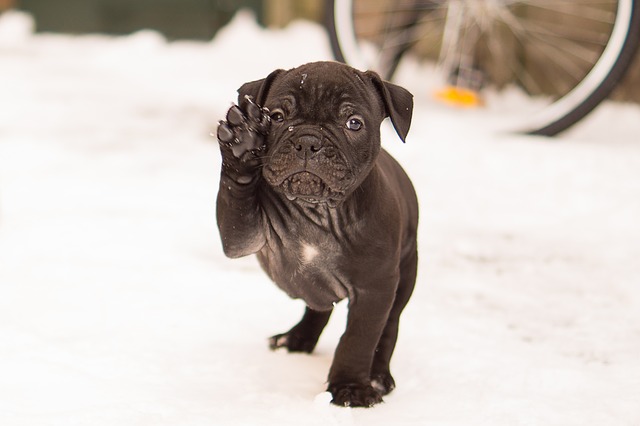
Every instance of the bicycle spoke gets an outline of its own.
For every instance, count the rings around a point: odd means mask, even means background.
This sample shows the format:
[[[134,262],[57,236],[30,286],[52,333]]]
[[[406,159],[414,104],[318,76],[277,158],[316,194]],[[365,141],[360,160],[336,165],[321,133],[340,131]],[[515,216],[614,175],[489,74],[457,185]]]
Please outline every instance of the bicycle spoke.
[[[514,4],[531,5],[535,6],[540,5],[546,5],[550,4],[555,5],[561,4],[570,5],[578,5],[576,4],[585,5],[615,5],[619,2],[616,0],[512,0],[509,4]]]
[[[615,21],[615,13],[612,11],[605,10],[601,8],[586,6],[577,9],[571,4],[534,4],[533,7],[565,15],[584,19],[609,24],[613,24]]]
[[[593,49],[585,46],[584,44],[568,38],[559,37],[554,33],[534,25],[523,22],[523,28],[526,33],[525,37],[538,41],[552,48],[554,48],[583,61],[584,63],[593,64],[596,60],[600,53]],[[607,43],[601,43],[596,44],[602,47]]]
[[[548,37],[548,39],[554,39],[561,42],[566,41],[573,42],[577,45],[582,45],[586,44],[594,46],[602,47],[606,46],[610,36],[601,32],[590,31],[587,29],[577,28],[569,28],[565,25],[544,23],[544,27],[533,22],[526,24],[523,20],[523,24],[530,34]]]
[[[509,27],[513,33],[519,40],[523,46],[529,45],[534,47],[555,64],[562,64],[560,67],[569,74],[573,76],[575,80],[579,80],[584,74],[581,68],[576,65],[567,55],[567,53],[573,54],[572,50],[564,51],[560,48],[561,43],[547,43],[538,36],[528,32],[523,22],[518,21],[512,13],[505,11],[500,17]],[[557,82],[557,79],[552,77],[548,80],[553,84]],[[550,67],[541,67],[545,72]],[[536,40],[540,43],[531,43]]]
[[[392,15],[397,13],[414,12],[416,11],[421,12],[442,9],[447,7],[445,3],[435,3],[418,7],[413,5],[410,3],[402,3],[394,4],[393,8],[377,9],[369,2],[365,2],[361,3],[357,3],[354,9],[354,14],[361,16],[368,16],[377,15],[381,13],[383,14]]]

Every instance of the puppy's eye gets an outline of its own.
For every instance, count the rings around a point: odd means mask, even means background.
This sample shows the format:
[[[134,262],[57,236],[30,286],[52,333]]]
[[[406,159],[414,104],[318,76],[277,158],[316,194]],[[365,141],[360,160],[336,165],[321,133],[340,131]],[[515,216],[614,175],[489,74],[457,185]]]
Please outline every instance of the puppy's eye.
[[[364,124],[359,118],[351,117],[346,124],[346,127],[350,130],[354,131],[358,131],[363,128]]]
[[[284,121],[284,113],[280,110],[274,110],[271,114],[270,116],[272,121],[280,123]]]

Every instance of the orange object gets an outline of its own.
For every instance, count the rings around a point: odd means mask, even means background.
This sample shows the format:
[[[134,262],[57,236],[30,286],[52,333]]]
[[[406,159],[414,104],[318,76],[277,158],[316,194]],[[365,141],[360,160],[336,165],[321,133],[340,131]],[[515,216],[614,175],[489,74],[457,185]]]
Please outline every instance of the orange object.
[[[435,98],[450,105],[458,107],[472,108],[482,106],[483,103],[478,92],[473,90],[461,87],[448,86],[434,93]]]

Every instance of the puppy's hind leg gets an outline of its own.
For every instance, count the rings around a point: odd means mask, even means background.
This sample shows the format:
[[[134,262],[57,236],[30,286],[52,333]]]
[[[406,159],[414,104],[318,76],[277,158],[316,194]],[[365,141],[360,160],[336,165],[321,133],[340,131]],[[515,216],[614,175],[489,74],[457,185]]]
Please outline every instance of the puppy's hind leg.
[[[332,310],[326,311],[315,311],[307,307],[301,321],[290,330],[285,333],[272,336],[269,340],[270,349],[275,350],[281,348],[286,348],[290,352],[302,352],[311,353],[314,349],[322,332],[329,320]]]

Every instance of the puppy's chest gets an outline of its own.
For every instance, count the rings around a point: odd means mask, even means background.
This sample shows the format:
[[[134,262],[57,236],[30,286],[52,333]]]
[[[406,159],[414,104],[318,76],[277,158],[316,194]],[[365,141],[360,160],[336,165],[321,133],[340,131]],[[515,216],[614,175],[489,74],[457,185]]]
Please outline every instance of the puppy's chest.
[[[260,262],[265,270],[274,282],[292,297],[302,299],[311,307],[318,310],[329,309],[333,304],[347,297],[348,278],[345,272],[344,263],[346,259],[339,243],[331,238],[310,238],[304,235],[292,235],[287,238],[273,240],[268,243],[258,255]]]
[[[298,259],[299,266],[302,270],[308,267],[313,267],[314,263],[322,263],[322,259],[327,257],[327,253],[323,249],[323,253],[321,253],[321,248],[317,245],[312,244],[304,242],[300,242],[299,246],[293,255],[297,255]]]
[[[326,276],[328,271],[339,271],[344,260],[343,251],[338,243],[331,238],[311,238],[301,235],[294,235],[289,237],[267,242],[266,252],[269,270],[283,279],[306,279]]]

